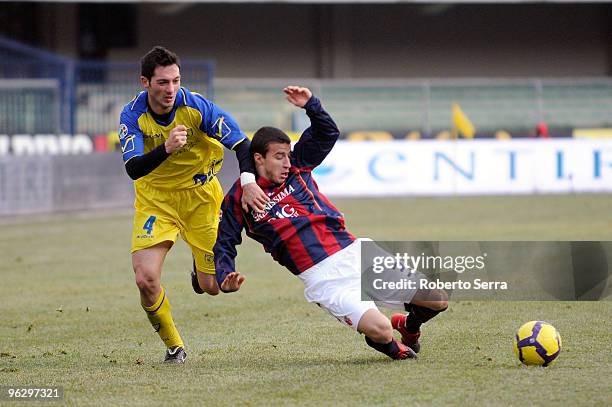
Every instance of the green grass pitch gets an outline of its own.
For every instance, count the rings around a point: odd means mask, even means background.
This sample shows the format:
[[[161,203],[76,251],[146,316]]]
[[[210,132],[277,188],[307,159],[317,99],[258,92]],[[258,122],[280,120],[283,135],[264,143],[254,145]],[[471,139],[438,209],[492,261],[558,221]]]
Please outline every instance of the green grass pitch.
[[[172,304],[175,321],[187,345],[188,359],[184,366],[162,366],[163,347],[141,309],[131,267],[129,251],[131,213],[90,213],[0,221],[0,299],[0,386],[64,386],[64,405],[391,405],[398,406],[439,405],[612,405],[612,302],[451,302],[450,309],[425,326],[419,360],[393,361],[367,347],[363,338],[303,299],[301,282],[277,264],[255,244],[246,240],[239,252],[238,268],[248,277],[240,293],[212,297],[193,294],[189,281],[190,253],[182,241],[169,254],[162,279]],[[606,195],[550,196],[532,197],[500,197],[336,200],[338,207],[345,212],[349,229],[357,236],[388,240],[612,240],[612,196]],[[523,367],[512,352],[512,335],[523,322],[536,319],[547,320],[557,327],[563,339],[563,351],[550,368]]]

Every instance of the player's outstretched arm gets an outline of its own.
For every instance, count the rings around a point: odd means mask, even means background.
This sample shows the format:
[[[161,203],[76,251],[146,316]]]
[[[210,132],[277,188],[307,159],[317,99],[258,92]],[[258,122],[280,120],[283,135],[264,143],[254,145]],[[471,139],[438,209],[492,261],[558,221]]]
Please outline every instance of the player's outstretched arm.
[[[230,292],[234,292],[239,290],[245,279],[239,272],[232,272],[227,275],[221,285],[221,289],[226,293]]]
[[[304,108],[311,122],[311,126],[304,131],[299,140],[294,147],[292,157],[292,165],[302,168],[310,167],[313,168],[317,166],[322,162],[332,149],[339,137],[340,133],[338,127],[329,114],[323,108],[319,99],[313,95],[309,89],[304,87],[292,85],[284,88],[283,91],[286,95],[286,99],[291,103],[298,107]]]
[[[221,217],[218,228],[217,240],[213,248],[214,259],[215,263],[215,275],[219,288],[224,292],[228,292],[223,288],[228,285],[226,278],[230,275],[236,273],[235,259],[237,255],[237,251],[236,247],[242,243],[242,231],[245,227],[244,220],[244,214],[240,208],[240,198],[242,191],[238,180],[227,193],[221,206]]]

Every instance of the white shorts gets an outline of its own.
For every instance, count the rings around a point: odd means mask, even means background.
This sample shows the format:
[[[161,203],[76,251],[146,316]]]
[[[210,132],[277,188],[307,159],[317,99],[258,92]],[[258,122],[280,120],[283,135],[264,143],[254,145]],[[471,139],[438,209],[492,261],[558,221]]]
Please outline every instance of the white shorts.
[[[305,285],[304,296],[308,302],[315,303],[328,312],[342,323],[356,330],[363,314],[370,309],[378,309],[374,301],[361,301],[361,244],[359,239],[347,247],[339,251],[298,275]]]

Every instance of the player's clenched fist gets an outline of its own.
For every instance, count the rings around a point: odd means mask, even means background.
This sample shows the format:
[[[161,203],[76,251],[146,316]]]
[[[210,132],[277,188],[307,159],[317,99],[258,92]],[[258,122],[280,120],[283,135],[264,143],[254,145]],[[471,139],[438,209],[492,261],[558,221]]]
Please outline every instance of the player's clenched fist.
[[[185,145],[187,141],[187,128],[183,125],[178,125],[170,131],[168,138],[165,142],[165,148],[167,153],[170,154],[179,149]]]

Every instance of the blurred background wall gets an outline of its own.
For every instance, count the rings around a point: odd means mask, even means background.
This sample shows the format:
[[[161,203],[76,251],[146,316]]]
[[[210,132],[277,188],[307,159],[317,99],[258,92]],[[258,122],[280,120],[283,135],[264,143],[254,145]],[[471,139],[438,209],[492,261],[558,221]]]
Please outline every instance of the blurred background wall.
[[[448,77],[600,76],[612,74],[612,6],[607,3],[561,3],[466,4],[451,2],[443,4],[387,3],[374,1],[366,4],[256,4],[152,2],[110,3],[73,3],[2,2],[0,9],[0,33],[13,38],[71,57],[90,59],[133,60],[156,44],[162,44],[176,51],[185,58],[202,58],[216,60],[218,77],[268,77],[354,78],[379,77],[393,78]]]
[[[353,196],[578,193],[612,193],[612,4],[607,2],[479,3],[354,2],[338,0],[302,2],[155,2],[145,1],[97,2],[0,2],[0,215],[131,206],[132,186],[121,165],[116,129],[121,108],[140,90],[138,59],[154,45],[164,45],[182,56],[182,84],[205,95],[234,116],[247,135],[265,124],[283,128],[294,140],[309,123],[305,115],[285,102],[280,89],[291,82],[311,87],[340,126],[342,141],[316,173],[321,188],[330,195]],[[225,186],[236,176],[235,160],[229,152],[221,178]]]

